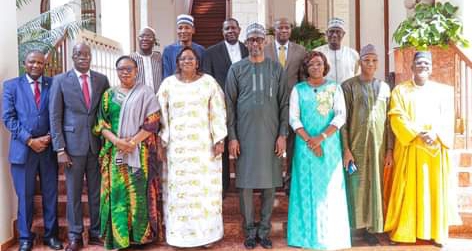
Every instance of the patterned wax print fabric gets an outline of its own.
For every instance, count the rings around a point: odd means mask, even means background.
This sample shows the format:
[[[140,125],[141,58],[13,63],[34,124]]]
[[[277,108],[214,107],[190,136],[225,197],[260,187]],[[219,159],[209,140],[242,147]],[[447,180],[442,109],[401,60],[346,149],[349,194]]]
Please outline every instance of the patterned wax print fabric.
[[[214,145],[225,138],[227,133],[224,94],[217,82],[209,75],[205,74],[195,81],[190,83],[184,83],[178,80],[175,75],[165,79],[162,83],[158,93],[158,97],[162,113],[160,137],[166,147],[167,159],[163,171],[163,186],[164,218],[166,229],[166,240],[169,245],[180,247],[192,247],[205,245],[223,238],[222,198],[222,155],[214,156],[213,149]]]
[[[118,151],[117,147],[111,142],[103,137],[104,143],[99,154],[99,160],[101,171],[100,217],[101,221],[101,235],[104,239],[105,249],[120,249],[128,247],[132,244],[142,244],[149,243],[155,240],[161,241],[163,236],[159,197],[159,180],[157,166],[156,135],[153,133],[138,145],[140,156],[140,167],[132,167],[125,164],[118,164],[114,161]],[[115,87],[109,89],[103,94],[97,124],[94,129],[94,133],[99,135],[104,128],[117,135],[120,119],[120,114],[123,102],[128,96]],[[145,117],[141,128],[149,132],[156,132],[159,124],[158,105],[152,92],[149,87],[149,92],[145,92],[143,106]]]

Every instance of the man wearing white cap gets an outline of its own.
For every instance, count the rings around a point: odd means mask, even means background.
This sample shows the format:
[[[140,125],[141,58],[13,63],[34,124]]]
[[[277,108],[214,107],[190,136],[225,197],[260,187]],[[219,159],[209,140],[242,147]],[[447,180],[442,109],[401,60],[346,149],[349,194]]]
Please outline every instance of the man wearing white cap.
[[[190,15],[182,14],[177,17],[177,31],[178,41],[174,44],[169,45],[164,48],[163,55],[163,79],[174,74],[176,69],[176,61],[177,55],[183,47],[192,47],[197,53],[200,60],[199,65],[203,65],[201,61],[206,48],[196,43],[192,42],[192,37],[195,32],[194,23],[194,18]]]
[[[153,48],[156,43],[156,34],[155,30],[150,27],[144,27],[140,32],[138,36],[138,40],[139,48],[137,52],[131,53],[131,57],[137,62],[138,67],[137,78],[139,83],[143,83],[153,89],[155,93],[157,93],[162,77],[162,60],[160,52],[156,51],[153,51]]]
[[[374,77],[378,66],[378,57],[374,45],[368,44],[361,49],[360,58],[361,74],[345,81],[342,85],[346,106],[346,122],[341,130],[343,142],[344,167],[348,168],[350,163],[354,163],[358,170],[347,176],[347,190],[351,221],[351,228],[363,230],[363,236],[369,245],[375,245],[380,244],[375,234],[383,232],[383,216],[382,183],[384,168],[391,168],[392,164],[393,138],[387,116],[390,99],[390,88],[388,84]]]
[[[332,18],[328,23],[328,27],[326,34],[328,40],[328,44],[315,48],[315,50],[323,53],[327,58],[330,66],[330,70],[328,73],[327,78],[334,80],[339,84],[348,79],[354,76],[358,73],[359,67],[358,63],[359,59],[359,54],[355,50],[345,46],[342,46],[342,40],[345,34],[344,21],[339,18]]]
[[[453,147],[454,131],[454,113],[453,104],[454,96],[453,87],[447,85],[434,82],[429,79],[432,72],[432,60],[430,52],[416,52],[412,65],[413,79],[397,85],[392,91],[389,116],[393,132],[396,138],[393,155],[394,156],[393,179],[390,199],[388,205],[384,230],[390,232],[390,239],[394,242],[415,243],[417,239],[432,240],[436,246],[441,246],[446,242],[448,237],[448,215],[449,211],[448,198],[448,175],[451,168],[448,151]]]
[[[287,78],[284,70],[280,64],[264,56],[265,29],[261,24],[253,23],[247,27],[246,36],[246,44],[249,52],[249,56],[233,64],[229,70],[225,86],[228,125],[229,155],[237,158],[236,179],[236,187],[240,188],[240,209],[244,219],[243,224],[245,236],[244,246],[248,249],[256,248],[256,237],[259,238],[260,245],[264,248],[272,248],[272,243],[269,237],[271,226],[270,222],[275,194],[275,188],[282,186],[281,158],[285,155],[286,147],[286,139],[288,132],[288,105]],[[262,189],[261,215],[259,225],[255,224],[253,197],[253,189]]]

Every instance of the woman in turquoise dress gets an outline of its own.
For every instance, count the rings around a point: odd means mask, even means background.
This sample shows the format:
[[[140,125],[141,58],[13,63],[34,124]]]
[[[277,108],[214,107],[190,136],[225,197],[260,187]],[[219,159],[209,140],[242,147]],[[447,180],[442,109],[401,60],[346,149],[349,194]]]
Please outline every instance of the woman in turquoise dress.
[[[288,245],[298,247],[323,250],[331,250],[351,248],[348,212],[342,161],[342,147],[339,130],[345,122],[345,107],[344,98],[341,88],[336,82],[324,78],[330,69],[326,57],[320,52],[313,51],[307,54],[304,60],[304,66],[307,76],[307,80],[296,85],[292,91],[290,99],[290,124],[296,133],[295,145],[293,162],[291,190],[289,205],[287,236]]]

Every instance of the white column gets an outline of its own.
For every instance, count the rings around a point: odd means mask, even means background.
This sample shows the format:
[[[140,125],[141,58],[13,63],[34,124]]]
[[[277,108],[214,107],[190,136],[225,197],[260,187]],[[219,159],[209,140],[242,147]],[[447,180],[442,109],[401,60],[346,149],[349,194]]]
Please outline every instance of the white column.
[[[377,70],[376,77],[384,80],[385,74],[385,61],[384,22],[384,1],[380,1],[360,0],[360,48],[368,44],[373,44],[376,48],[379,60],[378,68]],[[353,37],[355,37],[355,31],[351,32]]]
[[[257,22],[263,25],[267,28],[272,24],[266,23],[268,22],[267,9],[268,9],[267,4],[268,0],[231,0],[232,5],[231,10],[232,8],[232,17],[236,18],[239,22],[242,30],[240,36],[240,40],[245,40],[245,32],[248,25],[252,23]]]
[[[4,243],[13,237],[12,221],[16,219],[17,203],[17,199],[12,184],[10,172],[10,165],[8,159],[8,151],[10,135],[6,130],[2,120],[0,127],[0,206],[0,238],[0,243]],[[8,79],[18,76],[18,61],[16,25],[0,25],[0,55],[0,74],[1,92],[3,95],[3,82]],[[2,8],[3,12],[0,16],[0,23],[5,24],[16,24],[17,22],[15,1],[3,1]],[[4,110],[3,109],[0,103],[0,110]]]
[[[149,5],[148,4],[148,0],[140,0],[140,25],[141,29],[143,27],[149,26],[148,13],[148,9]]]
[[[102,19],[102,36],[117,41],[122,44],[123,54],[129,54],[131,49],[131,34],[133,21],[130,14],[131,5],[130,1],[101,1]]]

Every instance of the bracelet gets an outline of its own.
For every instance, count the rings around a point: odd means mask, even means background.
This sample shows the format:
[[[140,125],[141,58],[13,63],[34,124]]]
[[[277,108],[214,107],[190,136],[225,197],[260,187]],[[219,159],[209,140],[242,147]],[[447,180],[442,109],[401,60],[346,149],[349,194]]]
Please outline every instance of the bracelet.
[[[323,138],[324,139],[326,139],[328,137],[326,133],[322,132],[321,135]]]
[[[30,147],[32,144],[33,139],[31,137],[29,140],[28,138],[27,145]]]

